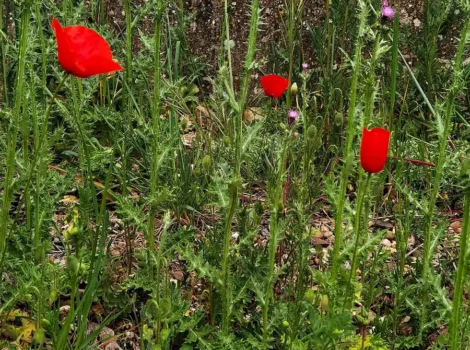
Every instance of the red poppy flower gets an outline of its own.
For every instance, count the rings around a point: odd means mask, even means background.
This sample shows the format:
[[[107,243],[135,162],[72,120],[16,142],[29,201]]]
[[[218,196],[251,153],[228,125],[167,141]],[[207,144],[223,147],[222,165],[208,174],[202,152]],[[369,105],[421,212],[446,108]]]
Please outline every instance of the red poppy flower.
[[[369,131],[367,128],[363,128],[363,134],[360,151],[360,159],[362,168],[369,173],[377,173],[383,170],[385,166],[387,158],[390,136],[390,132],[382,128],[375,128]]]
[[[274,74],[261,77],[260,81],[266,95],[277,99],[281,97],[289,86],[289,80]]]
[[[73,75],[80,78],[85,78],[96,75],[110,73],[124,70],[120,64],[113,60],[113,56],[109,45],[103,37],[93,30],[79,25],[74,26],[62,27],[59,21],[55,17],[52,21],[52,27],[55,32],[58,50],[58,60],[63,69]]]

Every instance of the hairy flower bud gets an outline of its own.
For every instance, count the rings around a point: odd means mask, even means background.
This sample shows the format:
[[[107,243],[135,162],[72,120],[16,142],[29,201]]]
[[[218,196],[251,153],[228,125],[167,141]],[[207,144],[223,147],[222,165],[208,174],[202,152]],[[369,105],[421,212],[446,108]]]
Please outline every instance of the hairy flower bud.
[[[315,125],[311,125],[307,130],[307,136],[310,141],[314,140],[316,136],[317,132],[317,129]]]
[[[298,92],[298,87],[297,83],[293,83],[291,87],[291,94],[294,96],[296,96]]]

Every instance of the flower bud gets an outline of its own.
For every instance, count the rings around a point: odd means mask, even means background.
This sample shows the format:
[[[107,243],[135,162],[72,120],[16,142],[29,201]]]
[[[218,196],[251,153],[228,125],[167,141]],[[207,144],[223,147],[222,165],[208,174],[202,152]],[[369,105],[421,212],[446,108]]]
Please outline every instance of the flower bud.
[[[293,83],[291,87],[291,94],[294,96],[296,96],[298,92],[298,87],[297,83]]]
[[[315,297],[314,292],[311,288],[308,288],[304,295],[304,299],[311,304],[313,304],[314,300]]]
[[[186,118],[182,118],[181,121],[181,126],[182,130],[186,130],[188,126],[188,120]]]
[[[212,161],[210,155],[205,155],[202,160],[202,164],[203,168],[207,170],[208,169],[211,167],[212,163]]]
[[[49,297],[49,304],[51,304],[55,301],[57,300],[57,291],[56,289],[52,289],[50,292]]]
[[[341,126],[343,122],[343,116],[341,112],[337,112],[335,115],[334,122],[336,126]]]
[[[310,141],[314,140],[316,136],[317,132],[317,129],[315,125],[311,125],[307,130],[307,136]]]
[[[325,312],[326,311],[328,310],[329,304],[329,300],[327,295],[322,295],[321,301],[320,304],[321,311]]]
[[[45,337],[45,333],[44,329],[40,328],[38,330],[37,328],[34,334],[33,339],[34,344],[42,344],[44,341]]]
[[[72,276],[76,276],[78,273],[79,269],[79,265],[78,260],[74,255],[71,255],[67,257],[66,263],[67,269],[71,277]]]

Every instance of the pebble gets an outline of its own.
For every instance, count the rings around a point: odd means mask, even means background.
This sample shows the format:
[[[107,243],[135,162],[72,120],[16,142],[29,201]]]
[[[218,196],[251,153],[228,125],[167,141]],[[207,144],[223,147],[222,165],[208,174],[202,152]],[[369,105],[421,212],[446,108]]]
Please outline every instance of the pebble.
[[[387,248],[391,248],[392,246],[392,244],[390,240],[388,239],[384,239],[381,241],[381,245]]]
[[[395,231],[393,230],[391,231],[389,231],[387,232],[385,237],[389,240],[391,240],[395,239]]]

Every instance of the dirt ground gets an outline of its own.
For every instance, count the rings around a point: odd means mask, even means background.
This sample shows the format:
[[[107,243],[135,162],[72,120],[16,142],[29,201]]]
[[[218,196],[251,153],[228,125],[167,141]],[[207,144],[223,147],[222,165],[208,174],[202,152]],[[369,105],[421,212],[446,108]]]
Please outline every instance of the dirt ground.
[[[217,62],[217,57],[220,47],[220,35],[222,30],[224,5],[223,1],[205,0],[186,0],[185,5],[185,10],[195,14],[187,33],[192,53],[203,58],[206,63],[215,66]],[[259,37],[259,57],[264,57],[269,54],[273,44],[282,45],[284,28],[282,23],[285,19],[285,0],[261,0],[262,8],[262,31]],[[231,17],[231,37],[235,44],[233,51],[233,61],[236,72],[240,72],[243,62],[248,30],[250,0],[231,0],[230,6],[232,10]],[[303,23],[304,28],[313,27],[324,24],[325,16],[325,0],[305,0]],[[405,22],[416,30],[420,30],[422,26],[423,0],[411,0],[402,5],[401,17]],[[315,60],[314,54],[309,38],[310,34],[306,33],[303,39],[304,47],[304,61],[311,62]]]
[[[224,18],[224,0],[183,0],[184,8],[186,16],[191,15],[191,20],[186,29],[187,38],[191,52],[209,66],[208,75],[216,72],[218,54],[222,43],[221,36]],[[282,47],[284,38],[285,0],[260,0],[262,9],[261,13],[262,17],[261,33],[258,38],[258,58],[267,57],[272,51],[273,43]],[[232,52],[235,77],[241,72],[246,48],[251,0],[229,0],[231,38],[235,44]],[[412,30],[420,32],[423,28],[423,7],[424,0],[402,0],[400,14],[401,22]],[[303,28],[314,27],[324,24],[325,16],[325,0],[304,0]],[[123,0],[108,1],[107,5],[108,21],[114,22],[121,30],[125,27],[123,13]],[[304,60],[308,62],[315,62],[315,55],[311,43],[310,35],[306,30],[302,41]],[[138,28],[150,34],[153,30],[153,20],[151,16],[146,16]],[[137,0],[132,2],[135,7],[141,7],[146,1],[142,0]],[[170,14],[176,14],[176,9],[171,7]],[[135,50],[139,48],[139,43],[135,41]],[[377,2],[379,8],[381,0],[372,0]],[[392,6],[395,1],[389,1]]]

